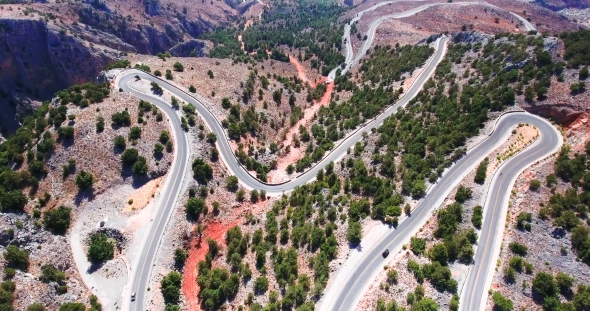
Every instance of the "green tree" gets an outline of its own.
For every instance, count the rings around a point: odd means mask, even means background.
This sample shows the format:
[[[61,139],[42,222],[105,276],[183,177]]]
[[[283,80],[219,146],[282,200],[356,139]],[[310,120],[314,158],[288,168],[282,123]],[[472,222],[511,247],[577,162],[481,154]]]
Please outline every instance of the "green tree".
[[[23,271],[27,270],[29,263],[29,254],[25,250],[21,250],[18,246],[12,245],[7,246],[3,255],[8,265],[8,266],[16,268]]]
[[[359,244],[362,238],[362,229],[361,225],[358,221],[354,221],[349,219],[349,224],[347,234],[348,241],[353,244]]]
[[[264,294],[268,289],[269,283],[266,277],[265,276],[261,276],[255,280],[254,285],[255,292],[258,294]]]
[[[186,204],[185,205],[185,211],[188,217],[189,217],[195,220],[198,220],[200,215],[206,208],[205,201],[201,198],[193,197],[195,198],[189,198]]]
[[[201,158],[197,158],[193,161],[192,165],[192,169],[196,180],[203,183],[208,183],[213,177],[213,168],[202,159]]]
[[[87,253],[88,260],[93,263],[100,263],[104,262],[113,258],[114,254],[114,242],[110,241],[107,235],[103,233],[95,233],[90,237],[88,250]]]
[[[121,155],[121,160],[124,165],[132,166],[138,160],[139,154],[137,149],[133,148],[129,148],[124,151]]]
[[[542,299],[546,299],[548,297],[553,297],[557,296],[558,292],[559,292],[557,283],[555,281],[552,275],[544,272],[539,272],[534,278],[532,282],[532,287],[534,292],[539,295]]]
[[[132,170],[133,174],[141,176],[146,175],[148,171],[148,167],[146,158],[142,156],[140,156],[136,159],[138,160],[133,164]]]
[[[76,176],[75,180],[75,184],[78,186],[79,190],[84,190],[89,189],[92,187],[93,183],[93,175],[83,170],[81,170]]]
[[[182,280],[182,276],[176,271],[172,271],[162,279],[161,284],[161,288],[162,294],[166,303],[177,303],[179,299],[180,295],[180,289]]]
[[[64,206],[60,206],[56,208],[48,211],[44,213],[43,222],[46,229],[56,234],[65,234],[65,233],[69,227],[71,219],[71,209]]]
[[[226,188],[230,191],[234,192],[238,190],[239,181],[237,177],[233,175],[226,178]]]

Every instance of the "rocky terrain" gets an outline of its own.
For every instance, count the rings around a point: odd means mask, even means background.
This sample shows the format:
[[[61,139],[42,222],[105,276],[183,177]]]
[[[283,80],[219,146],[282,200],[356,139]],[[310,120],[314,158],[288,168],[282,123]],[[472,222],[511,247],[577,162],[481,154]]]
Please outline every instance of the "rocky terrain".
[[[160,140],[161,132],[170,130],[166,122],[158,117],[158,111],[148,112],[138,106],[139,101],[126,93],[113,92],[100,102],[84,108],[69,104],[65,107],[70,120],[65,123],[74,130],[71,138],[62,138],[57,129],[51,127],[46,131],[56,140],[53,151],[46,156],[43,174],[39,178],[39,184],[35,190],[30,189],[31,200],[21,213],[2,212],[0,220],[1,244],[2,253],[10,244],[28,252],[29,264],[27,269],[18,269],[12,280],[16,283],[15,304],[21,311],[34,302],[41,303],[49,310],[57,310],[61,304],[69,302],[81,302],[88,305],[92,287],[99,299],[109,309],[115,309],[119,301],[118,295],[127,281],[129,264],[127,257],[132,258],[136,246],[132,242],[137,232],[148,222],[157,188],[150,180],[161,181],[172,160],[172,153],[165,150],[161,156],[153,156],[154,144]],[[114,259],[97,266],[89,264],[86,258],[87,242],[90,235],[97,232],[105,232],[116,240],[117,248]],[[127,142],[127,148],[134,148],[147,158],[148,171],[145,177],[137,176],[121,163],[121,150],[113,146],[113,139],[119,135]],[[59,207],[64,206],[71,209],[71,230],[67,234],[52,234],[47,228],[45,214]],[[41,267],[49,264],[66,274],[65,282],[46,281],[41,278]],[[93,179],[92,190],[79,190],[76,184],[76,177],[83,171],[90,173]],[[111,118],[114,113],[126,111],[130,114],[130,126],[120,126],[112,124]],[[132,126],[141,127],[141,136],[137,141],[127,140]],[[33,158],[22,165],[20,171],[31,170]],[[103,117],[104,129],[99,132],[97,123]],[[49,107],[60,107],[60,99],[55,99]],[[5,262],[3,256],[2,262],[3,270]]]

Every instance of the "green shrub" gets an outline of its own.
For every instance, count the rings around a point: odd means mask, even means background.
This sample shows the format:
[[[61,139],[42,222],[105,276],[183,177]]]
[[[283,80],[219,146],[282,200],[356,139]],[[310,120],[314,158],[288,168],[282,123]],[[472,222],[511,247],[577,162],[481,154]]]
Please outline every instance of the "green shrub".
[[[269,286],[267,278],[263,276],[262,276],[258,278],[257,278],[254,283],[254,289],[257,294],[261,294],[265,293],[268,289],[268,285]]]
[[[129,126],[131,123],[131,119],[129,114],[127,110],[125,110],[121,112],[117,112],[112,115],[111,119],[113,123],[114,124],[118,126]]]
[[[161,143],[157,142],[156,144],[155,142],[153,153],[156,155],[162,155],[163,149],[164,151],[164,147]]]
[[[412,251],[417,255],[421,255],[424,253],[426,246],[426,240],[421,238],[412,237],[411,239],[410,246]]]
[[[27,311],[45,311],[45,307],[42,304],[38,303],[34,303],[28,306]]]
[[[66,278],[66,274],[62,271],[56,268],[52,265],[43,265],[41,268],[41,275],[40,280],[45,283],[54,282],[58,283],[60,285],[64,285]]]
[[[15,269],[11,268],[5,268],[4,271],[4,280],[9,280],[13,279],[16,273]]]
[[[462,185],[460,185],[457,191],[455,196],[455,200],[460,203],[462,203],[466,201],[472,197],[472,190],[469,188],[465,187]]]
[[[27,270],[29,263],[29,254],[24,250],[22,250],[18,247],[14,245],[10,245],[6,247],[6,248],[3,256],[7,263],[9,267],[13,267],[23,271]]]
[[[124,150],[126,147],[126,142],[125,138],[121,135],[119,135],[115,137],[113,143],[114,141],[114,145],[116,149],[117,148],[121,150]]]
[[[532,191],[536,191],[540,188],[541,184],[541,182],[537,179],[532,179],[529,184],[529,189]]]
[[[76,176],[75,180],[75,184],[77,185],[80,190],[84,190],[89,189],[92,187],[93,183],[93,175],[83,170],[81,170]]]
[[[487,167],[489,162],[488,158],[485,158],[479,165],[476,171],[476,174],[474,180],[477,183],[482,184],[485,182],[487,171]]]
[[[61,305],[58,311],[84,311],[86,310],[86,306],[85,305],[81,303],[76,302],[74,303],[65,303]]]
[[[179,62],[175,62],[173,66],[175,71],[182,72],[184,70],[184,66]]]
[[[499,292],[494,292],[492,296],[492,299],[494,303],[494,308],[499,311],[508,311],[513,310],[513,303],[510,299],[506,298]]]
[[[539,272],[534,278],[532,282],[532,286],[533,292],[539,295],[543,299],[550,297],[556,297],[559,292],[559,288],[552,275],[544,272]]]
[[[474,207],[474,211],[471,219],[473,226],[478,229],[481,229],[483,216],[483,207],[478,205]]]
[[[347,233],[347,237],[348,241],[352,244],[359,244],[362,238],[362,229],[361,225],[358,221],[354,221],[351,219],[349,219],[349,224]]]
[[[170,135],[168,131],[164,130],[162,130],[159,137],[159,141],[163,144],[166,144],[170,139]]]
[[[516,242],[511,242],[509,245],[509,249],[514,253],[521,256],[526,256],[528,249],[526,246],[520,243]]]
[[[131,128],[129,134],[129,139],[132,140],[136,140],[140,138],[141,138],[141,132],[142,132],[141,128],[135,126]]]

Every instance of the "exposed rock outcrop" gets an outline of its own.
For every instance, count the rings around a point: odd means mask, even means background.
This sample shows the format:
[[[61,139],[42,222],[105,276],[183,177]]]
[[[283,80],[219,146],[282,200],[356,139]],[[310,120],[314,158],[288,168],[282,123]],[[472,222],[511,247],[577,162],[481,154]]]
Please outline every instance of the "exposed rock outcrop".
[[[191,40],[179,44],[170,49],[171,55],[177,57],[205,57],[208,53],[208,48],[205,42],[199,40],[191,39]]]

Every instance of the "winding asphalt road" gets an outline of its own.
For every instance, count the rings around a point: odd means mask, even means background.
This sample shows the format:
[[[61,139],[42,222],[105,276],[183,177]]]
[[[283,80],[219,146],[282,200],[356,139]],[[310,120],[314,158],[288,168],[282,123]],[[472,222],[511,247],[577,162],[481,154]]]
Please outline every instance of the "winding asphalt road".
[[[563,143],[562,135],[550,123],[543,119],[530,114],[520,113],[506,115],[508,118],[502,118],[496,127],[508,129],[516,123],[529,123],[537,128],[541,136],[533,145],[528,147],[525,151],[506,161],[497,172],[493,179],[489,188],[484,206],[484,213],[483,224],[473,265],[468,275],[461,297],[460,310],[468,311],[475,310],[484,310],[487,299],[487,290],[490,285],[492,277],[504,230],[504,221],[512,187],[516,179],[522,171],[535,162],[542,159],[558,150]]]
[[[328,74],[328,81],[332,81],[335,79],[337,70],[341,68],[341,74],[344,75],[364,57],[370,48],[372,44],[376,30],[383,21],[390,19],[397,19],[412,16],[418,13],[435,6],[454,6],[481,5],[500,10],[504,10],[492,4],[481,2],[459,2],[437,3],[432,3],[423,5],[406,11],[383,16],[376,19],[371,23],[367,32],[367,40],[365,40],[358,53],[354,56],[353,48],[351,42],[350,34],[351,26],[360,20],[365,13],[375,10],[383,6],[401,2],[422,2],[427,0],[394,0],[390,1],[381,2],[356,14],[354,18],[345,26],[343,39],[346,47],[345,68],[336,67]],[[528,31],[537,29],[526,19],[512,12],[508,12],[513,16],[520,20]]]
[[[147,236],[143,241],[141,256],[138,256],[136,261],[132,269],[132,291],[136,293],[136,301],[131,302],[131,310],[144,310],[145,300],[147,293],[152,264],[156,255],[161,238],[164,234],[167,222],[176,206],[176,200],[180,196],[180,192],[183,188],[184,178],[189,170],[189,164],[190,148],[187,137],[182,129],[179,115],[170,105],[160,98],[133,90],[128,85],[128,83],[121,83],[120,79],[128,79],[128,76],[118,76],[116,82],[126,92],[133,92],[133,95],[140,99],[149,101],[156,105],[162,110],[169,120],[173,133],[174,143],[174,160],[165,183],[162,188],[161,195],[157,200],[156,207],[156,215]],[[124,301],[129,297],[123,297]]]
[[[514,180],[520,172],[534,162],[552,153],[561,145],[561,135],[549,122],[539,117],[523,112],[506,113],[499,119],[495,131],[484,141],[476,147],[467,152],[465,156],[443,174],[442,178],[428,190],[428,194],[417,206],[410,216],[395,229],[390,229],[363,257],[349,275],[347,280],[343,283],[334,285],[338,294],[322,305],[321,310],[354,310],[358,302],[369,283],[383,268],[387,261],[382,257],[382,253],[385,249],[389,249],[392,255],[398,253],[402,247],[425,223],[435,209],[442,204],[448,193],[492,151],[501,145],[511,133],[512,129],[520,123],[528,123],[536,126],[541,136],[535,144],[504,164],[500,170],[501,183],[493,181],[489,192],[494,198],[486,207],[485,223],[482,229],[480,243],[483,247],[478,248],[475,261],[475,266],[470,274],[463,293],[463,298],[470,303],[461,304],[463,310],[471,311],[480,309],[481,297],[486,290],[485,277],[490,268],[493,268],[492,255],[495,245],[495,240],[502,237],[497,233],[504,228],[497,225],[505,217],[501,210],[505,195],[509,195]]]
[[[174,209],[175,204],[183,185],[182,178],[188,170],[188,158],[190,151],[186,137],[181,129],[180,115],[163,99],[159,96],[142,92],[131,87],[130,83],[138,77],[149,82],[156,82],[165,90],[183,101],[194,105],[198,113],[212,132],[218,137],[216,145],[224,162],[232,173],[237,176],[241,184],[250,189],[263,189],[270,195],[288,192],[299,186],[314,180],[318,171],[333,161],[337,161],[346,154],[348,149],[354,147],[355,143],[362,140],[364,131],[368,131],[381,125],[385,119],[407,103],[418,94],[422,86],[433,73],[444,55],[445,45],[448,41],[448,37],[441,37],[435,42],[436,51],[427,65],[403,97],[377,117],[367,123],[344,140],[329,153],[316,165],[307,171],[286,183],[278,184],[270,184],[264,183],[254,177],[240,165],[234,155],[224,130],[219,121],[206,107],[202,102],[167,81],[135,69],[125,70],[118,75],[114,86],[130,93],[138,98],[155,104],[166,114],[173,128],[176,146],[176,156],[170,174],[172,182],[164,186],[162,191],[163,195],[156,201],[157,214],[148,235],[147,240],[143,246],[139,262],[135,264],[132,270],[132,291],[137,293],[136,301],[131,303],[131,310],[143,310],[146,303],[146,296],[151,273],[151,268],[168,221]]]
[[[170,176],[163,188],[162,195],[157,201],[155,220],[143,244],[141,253],[133,268],[131,290],[137,293],[136,301],[131,303],[131,310],[145,310],[147,291],[153,263],[167,223],[174,209],[188,171],[190,150],[187,139],[181,128],[180,115],[165,101],[160,97],[133,89],[129,84],[137,76],[144,80],[156,82],[167,91],[183,101],[194,105],[198,113],[210,129],[218,138],[216,144],[223,160],[232,174],[236,175],[242,184],[249,189],[263,189],[269,194],[278,194],[290,191],[296,187],[314,180],[319,170],[332,161],[337,162],[356,142],[361,140],[363,133],[382,124],[384,120],[415,97],[442,59],[448,38],[442,37],[437,40],[435,54],[402,99],[352,134],[329,153],[314,167],[286,183],[278,184],[266,184],[252,176],[237,162],[225,133],[220,123],[201,101],[166,81],[138,70],[133,69],[124,71],[117,77],[115,86],[141,99],[154,103],[167,115],[173,129],[176,146],[175,151],[175,159],[170,172]],[[460,175],[466,174],[472,169],[492,150],[502,142],[512,126],[520,122],[541,122],[553,130],[548,132],[541,131],[544,137],[556,132],[546,121],[525,113],[505,115],[501,120],[503,129],[494,132],[492,136],[476,148],[467,153],[465,157],[443,174],[441,180],[429,190],[427,197],[415,210],[411,218],[405,221],[395,230],[390,230],[363,258],[361,264],[357,266],[352,278],[348,279],[338,290],[337,298],[330,302],[329,310],[341,310],[352,309],[368,282],[382,266],[384,262],[380,255],[384,248],[396,249],[409,239],[426,220],[434,207],[440,205],[448,193],[460,180]],[[376,28],[384,19],[406,17],[426,9],[433,5],[425,5],[412,10],[380,18],[371,24],[368,34],[368,39],[354,60],[350,43],[350,26],[345,34],[348,38],[347,43],[347,71],[365,55],[372,42]],[[532,155],[528,148],[522,155]],[[533,154],[541,154],[544,150],[539,150]],[[485,265],[480,271],[485,271]],[[516,163],[515,169],[519,167]]]

